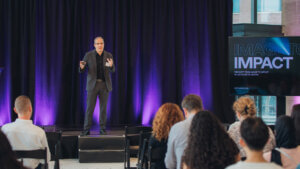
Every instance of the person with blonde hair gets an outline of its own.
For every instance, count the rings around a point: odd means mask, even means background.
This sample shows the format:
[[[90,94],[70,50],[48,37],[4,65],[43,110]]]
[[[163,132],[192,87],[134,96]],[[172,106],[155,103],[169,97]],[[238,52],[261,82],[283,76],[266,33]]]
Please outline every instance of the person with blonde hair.
[[[153,129],[153,133],[149,140],[149,147],[151,146],[152,148],[161,147],[166,151],[167,149],[167,143],[169,132],[172,126],[176,123],[183,120],[184,118],[183,113],[179,107],[178,105],[171,103],[166,103],[161,106],[157,112],[153,121],[152,127]],[[164,158],[162,158],[159,162],[151,163],[150,166],[151,169],[165,169],[166,167],[164,163]]]
[[[240,144],[241,135],[240,134],[240,126],[242,121],[248,117],[255,117],[257,112],[255,103],[253,99],[248,96],[243,96],[236,100],[233,105],[233,109],[236,114],[238,121],[230,125],[228,132],[229,134],[238,146],[240,150],[240,154],[242,158],[246,158],[246,154],[244,150]],[[264,148],[264,152],[267,152],[271,150],[275,147],[275,138],[273,133],[271,129],[268,126],[269,134],[269,139],[265,147]]]
[[[8,139],[11,145],[13,150],[31,150],[42,149],[47,148],[47,163],[49,162],[51,157],[45,131],[41,128],[33,124],[31,119],[32,113],[32,105],[29,97],[22,95],[17,97],[15,101],[14,110],[19,117],[14,122],[3,125],[1,129]],[[38,169],[42,167],[42,163],[45,163],[44,160],[30,159],[24,159],[23,162],[24,166],[30,168],[34,168],[32,169],[38,168]]]

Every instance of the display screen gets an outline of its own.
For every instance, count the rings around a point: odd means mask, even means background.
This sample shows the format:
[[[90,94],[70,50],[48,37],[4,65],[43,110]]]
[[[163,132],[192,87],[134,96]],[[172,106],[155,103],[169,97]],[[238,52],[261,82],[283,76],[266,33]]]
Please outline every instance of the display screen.
[[[300,37],[229,37],[229,78],[230,94],[235,95],[243,95],[247,94],[252,95],[262,95],[285,96],[293,96],[300,95]]]

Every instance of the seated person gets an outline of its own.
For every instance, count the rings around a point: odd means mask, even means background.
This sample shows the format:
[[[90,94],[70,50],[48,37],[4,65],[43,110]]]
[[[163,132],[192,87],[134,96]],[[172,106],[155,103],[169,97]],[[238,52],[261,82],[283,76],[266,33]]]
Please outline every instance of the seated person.
[[[203,105],[201,97],[197,95],[191,94],[188,95],[183,98],[181,105],[181,106],[184,112],[185,116],[186,119],[177,123],[172,126],[170,131],[169,134],[167,146],[167,152],[165,158],[165,162],[166,168],[171,169],[176,169],[174,168],[180,169],[182,156],[183,152],[187,145],[189,130],[192,120],[195,114],[202,110],[203,110]]]
[[[253,117],[249,117],[247,118],[242,121],[240,129],[241,137],[240,144],[243,148],[245,150],[246,154],[247,157],[245,161],[241,161],[226,168],[227,169],[282,169],[282,167],[274,163],[271,163],[265,160],[263,156],[263,150],[269,138],[269,130],[267,126],[262,120],[261,118]]]
[[[182,169],[223,169],[227,166],[235,163],[240,160],[239,151],[237,146],[225,130],[223,126],[215,115],[208,111],[199,111],[194,117],[190,129],[187,146],[184,152],[182,159]]]
[[[296,142],[295,133],[295,129],[293,121],[291,117],[287,116],[283,115],[285,116],[280,116],[277,120],[275,124],[275,129],[276,147],[279,148],[279,151],[275,150],[275,149],[269,152],[265,153],[264,152],[264,157],[267,161],[271,161],[276,163],[281,166],[285,169],[295,169],[300,162],[300,146],[297,146]]]
[[[155,148],[160,147],[165,150],[163,158],[160,161],[153,163],[150,164],[150,168],[153,169],[165,169],[166,167],[164,163],[164,159],[167,148],[167,143],[169,132],[172,126],[176,123],[180,121],[184,120],[183,112],[181,110],[178,105],[171,103],[165,103],[160,107],[155,116],[152,127],[153,129],[153,133],[149,141],[149,147]]]
[[[291,116],[293,120],[295,128],[296,132],[295,130],[296,136],[295,136],[296,138],[296,144],[299,145],[300,145],[300,104],[295,104],[292,109]]]
[[[14,151],[15,150],[31,150],[42,149],[47,148],[47,159],[49,163],[51,157],[49,149],[48,144],[44,130],[39,127],[34,125],[31,119],[32,113],[32,107],[30,99],[26,96],[20,96],[15,99],[14,111],[17,113],[18,117],[15,122],[9,123],[1,127],[1,129],[8,139]],[[30,159],[24,159],[23,162],[25,167],[31,168],[35,168],[40,167],[40,162],[44,164],[44,160]]]
[[[27,168],[23,166],[21,162],[18,161],[15,154],[12,150],[12,149],[11,145],[10,145],[8,140],[4,133],[0,130],[0,163],[1,169],[27,169]]]
[[[236,100],[233,105],[233,109],[235,112],[238,119],[238,121],[230,125],[228,132],[231,137],[235,142],[238,146],[240,150],[240,154],[242,159],[246,157],[246,154],[242,147],[239,143],[241,138],[240,129],[241,122],[248,117],[255,117],[256,115],[256,108],[255,103],[253,99],[247,96],[243,96]],[[269,134],[269,138],[267,143],[265,147],[264,148],[264,152],[267,152],[272,150],[275,146],[275,138],[273,133],[271,129],[269,128],[268,127]]]

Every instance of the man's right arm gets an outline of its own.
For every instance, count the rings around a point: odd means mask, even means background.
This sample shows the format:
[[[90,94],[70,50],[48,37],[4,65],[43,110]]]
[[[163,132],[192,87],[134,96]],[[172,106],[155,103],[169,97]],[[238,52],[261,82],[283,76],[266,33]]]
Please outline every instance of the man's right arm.
[[[86,69],[87,65],[87,55],[86,53],[82,61],[86,62],[85,63],[85,65],[82,69],[80,65],[82,63],[79,63],[79,73],[85,72],[83,71]],[[81,62],[81,61],[80,60],[80,62]]]
[[[172,127],[170,131],[167,145],[167,150],[165,158],[165,164],[167,169],[175,169],[176,167],[176,158],[174,140],[175,133],[174,132],[174,128]]]

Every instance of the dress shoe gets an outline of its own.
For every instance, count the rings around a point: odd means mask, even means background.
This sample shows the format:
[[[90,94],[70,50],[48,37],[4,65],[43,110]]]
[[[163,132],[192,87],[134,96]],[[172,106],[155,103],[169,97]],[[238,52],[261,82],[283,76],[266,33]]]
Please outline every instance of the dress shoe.
[[[106,135],[107,133],[105,129],[100,129],[99,134],[102,135]]]
[[[80,136],[85,136],[90,135],[90,131],[89,130],[85,130],[81,132]]]

